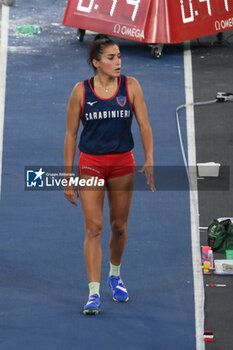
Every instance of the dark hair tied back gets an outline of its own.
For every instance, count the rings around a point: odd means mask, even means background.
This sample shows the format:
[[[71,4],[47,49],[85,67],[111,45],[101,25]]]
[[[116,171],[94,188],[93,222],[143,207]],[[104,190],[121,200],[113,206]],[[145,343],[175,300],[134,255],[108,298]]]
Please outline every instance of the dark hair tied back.
[[[115,41],[109,38],[107,35],[103,34],[99,34],[95,36],[94,41],[92,41],[89,47],[89,52],[88,63],[91,64],[95,71],[96,69],[93,64],[92,61],[94,59],[98,61],[101,59],[101,55],[103,54],[105,47],[115,45],[117,45]]]
[[[107,35],[103,34],[98,34],[94,37],[94,41],[106,39],[104,40],[111,40]]]

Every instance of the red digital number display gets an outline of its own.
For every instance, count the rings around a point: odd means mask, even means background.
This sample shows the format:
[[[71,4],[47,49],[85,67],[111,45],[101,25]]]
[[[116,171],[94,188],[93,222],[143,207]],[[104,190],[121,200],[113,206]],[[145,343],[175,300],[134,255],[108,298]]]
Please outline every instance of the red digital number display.
[[[150,0],[76,0],[69,0],[63,22],[66,25],[72,26],[83,29],[87,29],[111,35],[114,35],[137,40],[144,41],[145,38],[144,33],[150,5]]]
[[[170,13],[177,13],[176,18],[172,16],[170,18],[170,26],[174,29],[172,35],[174,41],[178,42],[192,39],[225,31],[233,28],[233,0],[177,0],[170,2],[170,7],[169,9]],[[176,24],[178,20],[179,25]]]
[[[151,43],[167,43],[180,42],[233,29],[233,0],[69,0],[64,17],[63,24],[73,27],[79,28],[121,37],[129,39]]]

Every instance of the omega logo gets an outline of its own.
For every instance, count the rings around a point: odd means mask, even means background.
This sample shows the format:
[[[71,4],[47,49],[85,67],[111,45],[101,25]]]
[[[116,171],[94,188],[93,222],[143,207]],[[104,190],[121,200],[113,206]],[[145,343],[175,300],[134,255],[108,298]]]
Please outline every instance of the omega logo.
[[[121,24],[116,24],[114,27],[113,33],[120,34],[124,36],[128,36],[133,37],[140,38],[144,39],[144,31],[136,28],[131,28],[124,25],[124,26],[119,25]]]

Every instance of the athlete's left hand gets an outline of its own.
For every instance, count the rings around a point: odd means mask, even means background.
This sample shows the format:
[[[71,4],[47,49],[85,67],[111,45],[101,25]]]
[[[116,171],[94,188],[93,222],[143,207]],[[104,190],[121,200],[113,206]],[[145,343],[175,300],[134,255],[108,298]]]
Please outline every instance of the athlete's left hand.
[[[71,185],[64,187],[64,195],[66,199],[74,205],[76,206],[78,205],[76,200],[75,197],[78,199],[79,199],[79,194],[77,188],[74,184],[71,184]]]
[[[137,172],[142,173],[144,172],[146,176],[147,182],[147,183],[149,186],[151,191],[154,192],[156,191],[156,188],[154,182],[154,167],[152,165],[148,165],[145,163],[143,167]]]

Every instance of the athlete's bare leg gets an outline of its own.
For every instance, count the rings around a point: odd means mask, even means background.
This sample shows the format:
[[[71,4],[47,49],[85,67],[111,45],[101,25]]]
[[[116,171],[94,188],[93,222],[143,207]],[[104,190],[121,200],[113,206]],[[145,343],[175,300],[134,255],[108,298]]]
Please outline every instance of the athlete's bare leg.
[[[121,263],[122,257],[127,240],[127,224],[131,203],[133,191],[134,181],[134,173],[116,178],[110,179],[107,183],[109,204],[110,214],[111,235],[109,244],[110,250],[110,262],[114,265],[119,266]]]
[[[89,282],[100,282],[101,274],[102,251],[101,246],[101,238],[103,227],[103,208],[105,191],[105,187],[94,187],[86,186],[81,188],[80,189],[80,199],[82,204],[85,226],[84,256],[85,260],[87,273]],[[92,176],[82,175],[79,179],[83,178],[87,179]]]

